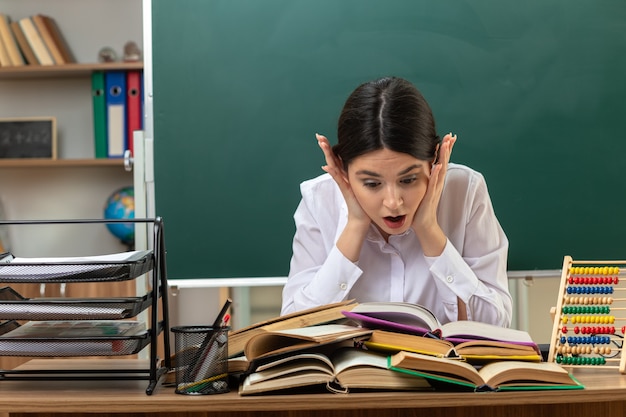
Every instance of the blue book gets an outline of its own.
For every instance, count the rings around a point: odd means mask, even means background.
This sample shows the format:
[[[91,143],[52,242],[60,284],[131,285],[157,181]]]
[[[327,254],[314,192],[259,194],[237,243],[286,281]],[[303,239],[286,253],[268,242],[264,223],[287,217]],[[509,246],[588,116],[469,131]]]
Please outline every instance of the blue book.
[[[106,101],[107,117],[107,156],[110,158],[118,158],[123,157],[126,146],[126,90],[127,88],[125,71],[107,71],[105,75]]]

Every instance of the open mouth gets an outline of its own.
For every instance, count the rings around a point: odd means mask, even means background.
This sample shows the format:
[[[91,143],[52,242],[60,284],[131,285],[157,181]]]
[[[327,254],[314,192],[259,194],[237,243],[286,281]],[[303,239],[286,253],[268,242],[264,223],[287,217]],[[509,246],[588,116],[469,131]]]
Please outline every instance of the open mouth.
[[[405,214],[401,216],[388,216],[383,218],[384,221],[387,226],[388,227],[394,229],[402,227],[404,224],[406,218]]]

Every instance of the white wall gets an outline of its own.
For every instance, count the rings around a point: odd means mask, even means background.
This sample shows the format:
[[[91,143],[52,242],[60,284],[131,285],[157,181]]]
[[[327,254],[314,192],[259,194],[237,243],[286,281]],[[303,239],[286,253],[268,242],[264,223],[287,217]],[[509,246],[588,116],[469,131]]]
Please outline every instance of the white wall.
[[[0,168],[0,196],[6,219],[43,219],[102,218],[106,199],[115,189],[133,184],[133,176],[121,167],[99,168]],[[122,55],[124,43],[131,40],[142,46],[142,0],[0,0],[0,10],[14,21],[38,13],[47,14],[56,20],[76,59],[81,63],[96,63],[99,49],[109,45]],[[57,116],[59,158],[92,158],[94,154],[92,127],[93,123],[90,78],[86,76],[81,78],[0,80],[0,117],[39,116]],[[20,256],[57,256],[61,250],[81,255],[126,250],[101,224],[101,230],[87,232],[86,237],[75,231],[48,231],[43,228],[26,232],[15,227],[10,230],[10,249]]]

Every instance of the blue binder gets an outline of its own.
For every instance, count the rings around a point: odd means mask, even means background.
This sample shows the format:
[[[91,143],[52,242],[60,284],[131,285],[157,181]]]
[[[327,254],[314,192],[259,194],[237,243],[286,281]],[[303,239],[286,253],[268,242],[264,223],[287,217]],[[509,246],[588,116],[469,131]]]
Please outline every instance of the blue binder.
[[[110,158],[119,158],[123,156],[125,150],[126,138],[126,76],[124,71],[109,71],[105,73],[106,100],[107,116],[107,156]]]

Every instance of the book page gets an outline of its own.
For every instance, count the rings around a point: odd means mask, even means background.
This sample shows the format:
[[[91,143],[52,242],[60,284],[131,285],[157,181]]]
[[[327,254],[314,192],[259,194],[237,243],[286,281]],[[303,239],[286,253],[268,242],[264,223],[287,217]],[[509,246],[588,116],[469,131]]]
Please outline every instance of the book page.
[[[281,359],[258,367],[257,370],[249,375],[249,384],[254,384],[265,380],[282,377],[288,375],[298,373],[303,373],[308,371],[323,372],[330,376],[334,375],[334,368],[332,363],[325,355],[313,353],[304,353],[286,357]]]
[[[389,321],[410,326],[425,327],[430,330],[434,330],[440,327],[440,323],[431,311],[421,305],[399,302],[364,302],[354,307],[351,311],[355,313],[363,313],[371,317]]]
[[[473,366],[467,363],[462,361],[425,355],[417,353],[403,351],[389,357],[389,365],[392,369],[401,370],[409,370],[417,372],[419,374],[430,374],[436,379],[445,380],[453,380],[470,382],[476,386],[480,386],[484,384],[483,378]]]
[[[489,386],[496,387],[511,381],[522,380],[528,382],[536,382],[536,385],[557,384],[576,385],[570,377],[568,372],[559,365],[553,362],[543,362],[539,363],[515,361],[498,361],[486,365],[478,371]]]
[[[486,323],[474,321],[461,320],[459,321],[451,322],[444,324],[441,328],[444,338],[449,339],[458,339],[458,343],[462,340],[485,339],[530,345],[535,346],[536,344],[527,332],[520,330],[510,328],[506,328]]]

